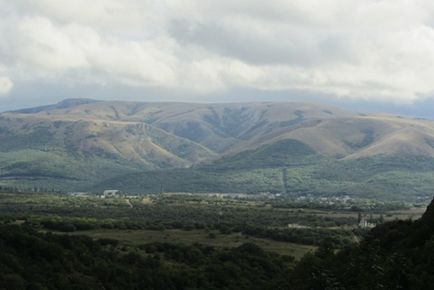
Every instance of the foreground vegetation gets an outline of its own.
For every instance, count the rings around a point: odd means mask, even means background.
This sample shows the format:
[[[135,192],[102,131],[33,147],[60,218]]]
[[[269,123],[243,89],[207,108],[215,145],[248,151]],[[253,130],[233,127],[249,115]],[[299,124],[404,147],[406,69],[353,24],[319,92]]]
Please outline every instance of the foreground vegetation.
[[[266,198],[240,199],[209,196],[168,195],[104,199],[94,196],[77,197],[58,194],[1,193],[0,201],[0,289],[230,289],[430,289],[434,274],[431,270],[434,209],[432,204],[421,220],[412,221],[420,216],[424,208],[401,204],[376,203],[368,200],[334,201],[275,199]],[[357,226],[360,218],[381,224],[372,230]]]
[[[73,237],[62,235],[42,234],[23,226],[1,226],[0,231],[0,289],[26,289],[170,289],[283,289],[288,287],[288,262],[285,258],[267,253],[256,245],[248,243],[232,249],[220,249],[199,245],[185,246],[163,243],[146,244],[133,251],[123,251],[116,241],[107,239],[95,241],[86,237]]]
[[[361,243],[349,246],[336,253],[332,247],[324,246],[313,255],[307,254],[297,266],[291,275],[293,289],[415,289],[432,289],[434,281],[434,269],[433,265],[434,257],[434,201],[420,220],[414,221],[409,220],[391,222],[378,226],[369,232]]]

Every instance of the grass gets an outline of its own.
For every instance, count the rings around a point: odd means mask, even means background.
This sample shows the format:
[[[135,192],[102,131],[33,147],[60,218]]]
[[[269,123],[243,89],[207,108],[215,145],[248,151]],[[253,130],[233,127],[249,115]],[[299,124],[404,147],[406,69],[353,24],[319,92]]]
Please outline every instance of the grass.
[[[112,239],[119,240],[120,244],[128,248],[135,249],[140,245],[157,242],[165,242],[189,245],[197,243],[221,248],[226,247],[233,248],[247,242],[253,243],[267,251],[300,258],[306,253],[313,250],[325,238],[333,238],[337,244],[346,241],[357,241],[359,237],[357,222],[359,211],[353,210],[353,206],[364,209],[361,213],[366,220],[386,220],[417,218],[425,211],[424,207],[400,207],[394,204],[374,204],[374,201],[352,200],[342,205],[334,204],[332,208],[327,209],[317,200],[303,202],[286,199],[240,199],[187,195],[171,196],[167,195],[151,196],[130,199],[116,198],[101,199],[96,196],[78,197],[61,194],[27,193],[0,193],[0,221],[11,223],[27,223],[42,231],[67,232],[72,235],[84,235],[96,239]]]
[[[152,230],[98,230],[78,231],[69,234],[74,235],[83,235],[98,239],[106,238],[118,240],[123,244],[130,246],[138,246],[144,244],[156,242],[164,242],[177,243],[189,245],[196,243],[218,247],[237,247],[246,242],[250,242],[255,244],[267,251],[275,252],[282,255],[288,255],[293,256],[298,260],[305,254],[314,250],[316,247],[312,246],[289,243],[253,237],[247,235],[235,234],[221,234],[216,231],[194,230],[187,231],[183,230],[173,229],[164,231]],[[210,237],[211,233],[215,235],[214,239]]]

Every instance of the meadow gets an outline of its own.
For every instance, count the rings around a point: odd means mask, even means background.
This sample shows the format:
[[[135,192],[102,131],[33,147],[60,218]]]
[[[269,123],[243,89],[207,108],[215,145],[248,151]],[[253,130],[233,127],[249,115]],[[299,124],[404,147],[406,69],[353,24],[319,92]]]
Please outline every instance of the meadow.
[[[197,243],[215,246],[235,247],[246,241],[254,243],[266,250],[286,254],[290,254],[298,258],[303,254],[327,240],[332,242],[338,248],[357,241],[372,225],[394,220],[418,219],[425,209],[424,204],[404,203],[389,203],[370,200],[335,197],[331,198],[293,198],[270,195],[247,195],[242,198],[214,195],[195,195],[184,193],[105,198],[92,194],[81,196],[51,193],[0,193],[0,216],[4,223],[23,223],[39,230],[84,235],[94,238],[104,238],[115,239],[130,246],[155,242],[167,242],[191,244]],[[366,221],[367,226],[359,226],[362,221]]]

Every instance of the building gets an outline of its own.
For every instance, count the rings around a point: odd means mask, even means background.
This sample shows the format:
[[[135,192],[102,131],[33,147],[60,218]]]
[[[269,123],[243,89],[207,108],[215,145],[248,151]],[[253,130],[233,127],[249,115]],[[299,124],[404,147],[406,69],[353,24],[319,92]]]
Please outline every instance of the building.
[[[361,219],[359,223],[359,227],[362,228],[372,228],[376,226],[376,225],[377,224],[373,223],[370,222],[365,219]]]
[[[105,198],[117,198],[122,197],[122,192],[119,190],[104,190],[103,195],[100,197]]]
[[[70,196],[79,197],[88,197],[89,195],[89,193],[87,192],[70,192],[68,193]]]

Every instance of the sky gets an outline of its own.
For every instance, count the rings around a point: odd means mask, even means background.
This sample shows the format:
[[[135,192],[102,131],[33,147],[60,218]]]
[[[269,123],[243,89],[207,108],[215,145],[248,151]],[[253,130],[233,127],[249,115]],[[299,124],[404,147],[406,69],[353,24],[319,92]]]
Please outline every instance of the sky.
[[[367,111],[382,111],[426,117],[434,117],[434,64],[434,1],[422,0],[223,0],[73,0],[0,0],[0,111],[47,104],[67,98],[85,98],[151,101],[216,102],[301,100],[325,102]]]

